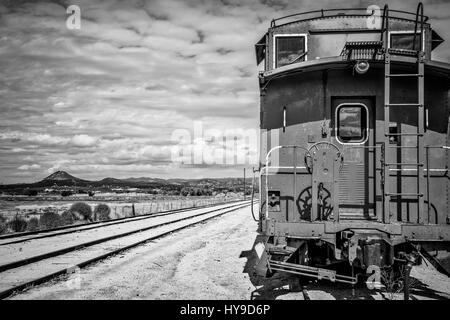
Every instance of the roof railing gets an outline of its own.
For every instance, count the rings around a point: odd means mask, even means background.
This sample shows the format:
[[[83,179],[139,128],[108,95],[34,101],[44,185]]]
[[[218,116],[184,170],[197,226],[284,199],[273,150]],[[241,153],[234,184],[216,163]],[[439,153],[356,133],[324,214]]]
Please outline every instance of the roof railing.
[[[289,15],[274,19],[271,22],[271,27],[279,26],[287,23],[294,22],[299,22],[319,18],[342,16],[350,17],[363,16],[369,17],[375,14],[375,10],[372,10],[372,13],[368,13],[367,8],[342,8],[340,9],[324,9],[305,12],[298,13]],[[388,11],[390,15],[389,18],[395,18],[415,22],[417,14],[415,13],[399,10],[392,10],[392,9]],[[300,19],[287,22],[281,24],[276,23],[286,19],[296,17],[300,17],[304,16]],[[424,20],[422,21],[425,23],[429,20],[429,16],[423,16]],[[307,15],[313,15],[306,18],[303,17]]]

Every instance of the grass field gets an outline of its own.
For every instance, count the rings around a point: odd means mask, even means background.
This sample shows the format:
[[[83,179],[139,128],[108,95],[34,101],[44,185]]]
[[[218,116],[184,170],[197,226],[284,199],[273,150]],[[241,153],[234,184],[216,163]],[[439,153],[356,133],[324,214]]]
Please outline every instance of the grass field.
[[[216,196],[185,197],[181,196],[143,196],[138,194],[134,195],[127,194],[125,195],[110,195],[90,197],[82,195],[77,195],[65,198],[57,197],[52,201],[48,197],[38,198],[29,198],[19,197],[12,199],[9,196],[7,200],[0,198],[0,214],[8,220],[18,216],[26,220],[36,217],[39,218],[44,212],[53,212],[61,214],[65,211],[69,210],[72,205],[77,202],[85,202],[93,209],[100,203],[108,205],[110,209],[110,219],[133,216],[133,205],[135,215],[139,215],[177,209],[221,203],[236,200],[243,197],[236,194]]]

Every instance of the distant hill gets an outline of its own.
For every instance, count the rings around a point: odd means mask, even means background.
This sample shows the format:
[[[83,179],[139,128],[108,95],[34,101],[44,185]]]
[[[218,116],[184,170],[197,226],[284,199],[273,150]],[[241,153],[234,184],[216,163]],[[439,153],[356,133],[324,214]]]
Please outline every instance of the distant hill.
[[[86,188],[92,189],[105,188],[133,188],[150,189],[159,188],[169,190],[185,188],[208,188],[217,190],[226,189],[230,189],[237,186],[242,186],[243,182],[243,178],[226,178],[214,179],[210,178],[192,179],[166,179],[144,177],[120,179],[109,177],[96,181],[92,181],[78,178],[64,171],[56,171],[40,181],[34,183],[20,184],[0,185],[0,190],[29,189],[39,189],[55,187]],[[251,182],[251,178],[247,178],[247,185],[249,186]]]
[[[41,182],[46,181],[50,181],[52,182],[59,181],[77,183],[77,182],[80,183],[89,182],[89,181],[77,178],[71,175],[64,171],[56,171],[47,177],[42,180]]]
[[[111,185],[118,184],[122,183],[122,180],[114,178],[108,177],[109,178],[105,178],[94,183],[98,184]]]
[[[157,183],[166,184],[167,182],[167,180],[156,178],[143,177],[135,178],[134,177],[130,178],[122,179],[122,181],[124,181],[136,183]]]

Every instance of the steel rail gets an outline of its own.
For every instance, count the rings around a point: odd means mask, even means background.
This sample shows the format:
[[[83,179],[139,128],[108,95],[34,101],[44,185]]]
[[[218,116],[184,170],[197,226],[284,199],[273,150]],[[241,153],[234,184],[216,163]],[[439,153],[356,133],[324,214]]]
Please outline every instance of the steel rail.
[[[100,238],[72,246],[48,252],[42,254],[19,260],[1,265],[0,266],[0,272],[2,272],[19,267],[23,266],[46,259],[50,258],[70,252],[87,247],[89,247],[101,243],[133,234],[144,231],[157,228],[166,225],[190,219],[204,215],[213,212],[226,209],[249,205],[249,203],[243,204],[237,204],[223,208],[215,209],[211,210],[201,213],[190,216],[177,219],[154,225],[136,229],[122,233],[116,234],[106,237]]]
[[[195,222],[190,224],[173,229],[162,233],[133,243],[113,250],[99,256],[77,263],[71,267],[75,267],[82,268],[90,264],[106,258],[108,257],[132,248],[145,243],[149,241],[164,237],[175,232],[188,228],[212,219],[216,218],[220,216],[240,209],[251,205],[249,203],[239,206],[233,206],[230,210],[230,207],[224,208],[219,209],[214,211],[226,210],[217,214]],[[15,293],[23,290],[30,286],[41,284],[50,280],[56,277],[67,273],[68,268],[64,268],[56,272],[28,281],[9,289],[0,292],[0,299],[4,299]]]

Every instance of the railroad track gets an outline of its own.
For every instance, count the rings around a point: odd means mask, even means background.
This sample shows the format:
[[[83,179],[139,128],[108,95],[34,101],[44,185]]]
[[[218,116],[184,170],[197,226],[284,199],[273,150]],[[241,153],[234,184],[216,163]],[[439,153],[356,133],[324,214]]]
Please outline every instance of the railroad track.
[[[241,202],[243,200],[237,200],[233,201],[225,202],[194,207],[183,208],[139,215],[134,217],[130,217],[118,218],[110,220],[85,223],[81,225],[70,225],[54,228],[42,230],[22,232],[0,235],[0,246],[5,245],[23,242],[35,239],[42,238],[51,237],[59,235],[97,228],[107,225],[126,223],[130,221],[134,221],[152,218],[160,216],[174,214],[180,212],[184,212],[206,208],[232,204],[233,203]]]
[[[251,205],[249,201],[243,201],[229,205],[222,205],[211,209],[207,208],[169,213],[152,217],[152,219],[140,219],[132,218],[127,221],[120,223],[102,224],[92,228],[65,230],[55,235],[36,238],[0,246],[0,299],[3,299],[30,286],[45,282],[57,276],[70,273],[77,268],[81,268],[122,251],[165,236],[172,233]]]

